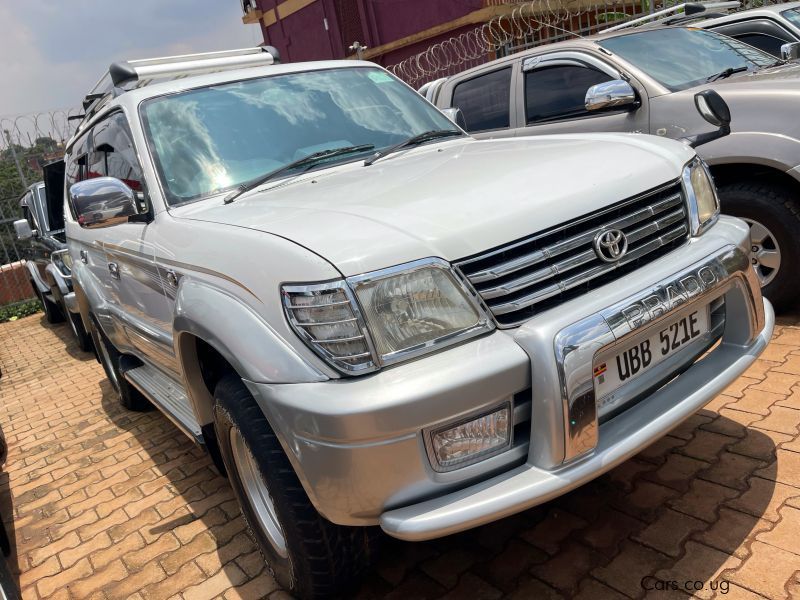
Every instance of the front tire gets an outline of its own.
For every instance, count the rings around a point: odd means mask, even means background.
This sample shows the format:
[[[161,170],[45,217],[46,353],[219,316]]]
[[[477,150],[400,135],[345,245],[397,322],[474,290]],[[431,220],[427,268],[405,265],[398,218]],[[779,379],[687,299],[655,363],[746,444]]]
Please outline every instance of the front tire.
[[[718,188],[723,212],[744,219],[751,228],[751,260],[762,285],[762,292],[777,309],[787,309],[795,303],[800,286],[791,266],[800,263],[800,206],[788,189],[776,184],[755,181],[747,183],[732,183]]]
[[[92,321],[90,327],[92,340],[97,353],[97,357],[104,370],[113,390],[118,394],[120,402],[127,410],[138,411],[146,411],[153,405],[133,386],[125,379],[120,368],[120,360],[122,356],[99,328],[97,324]]]
[[[249,530],[276,580],[291,593],[301,598],[340,596],[346,593],[369,564],[376,540],[373,528],[338,526],[324,519],[312,505],[279,442],[258,405],[239,377],[231,373],[223,377],[216,386],[214,414],[216,435],[223,460]]]

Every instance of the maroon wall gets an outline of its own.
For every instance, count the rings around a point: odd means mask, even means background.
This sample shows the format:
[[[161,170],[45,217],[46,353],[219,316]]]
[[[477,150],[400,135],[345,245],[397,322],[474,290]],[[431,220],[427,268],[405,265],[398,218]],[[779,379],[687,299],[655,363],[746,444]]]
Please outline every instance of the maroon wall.
[[[285,61],[315,60],[343,58],[351,53],[347,48],[356,40],[373,48],[461,17],[482,7],[482,0],[318,0],[267,28],[262,27],[265,43],[278,47]],[[396,51],[375,60],[383,64],[392,64],[426,48],[433,43],[440,41],[460,32],[455,31],[407,48]],[[259,0],[260,9],[265,12],[275,7],[282,0]]]

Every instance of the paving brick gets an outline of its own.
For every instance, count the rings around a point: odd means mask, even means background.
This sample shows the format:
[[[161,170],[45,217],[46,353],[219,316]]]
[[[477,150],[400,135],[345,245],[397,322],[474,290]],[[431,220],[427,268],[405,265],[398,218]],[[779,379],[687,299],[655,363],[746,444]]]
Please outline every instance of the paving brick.
[[[724,501],[737,497],[740,493],[728,487],[700,479],[695,479],[691,484],[689,491],[681,496],[670,501],[669,505],[676,510],[707,522],[714,522],[718,517],[718,511],[720,506]]]
[[[123,555],[122,559],[128,569],[134,571],[142,568],[162,555],[175,550],[180,547],[180,543],[175,536],[170,533],[165,533],[154,541],[141,548]]]
[[[575,542],[571,542],[563,545],[559,552],[546,562],[535,566],[530,570],[533,575],[566,595],[574,595],[580,581],[593,567],[602,562],[602,556],[595,551]]]
[[[521,537],[530,544],[541,549],[550,554],[556,554],[563,540],[573,531],[587,525],[584,520],[565,511],[557,510],[551,510],[543,521],[531,530],[522,533]]]
[[[757,476],[800,488],[800,453],[779,449],[776,453],[776,460],[769,466],[756,472]]]
[[[757,540],[796,554],[798,563],[798,571],[800,571],[800,509],[790,506],[783,506],[778,511],[780,516],[780,520],[771,530],[761,533],[756,536]]]
[[[89,576],[79,580],[70,585],[70,590],[76,598],[88,598],[91,594],[101,590],[102,588],[111,586],[126,579],[129,575],[121,560],[117,560],[107,565],[104,569],[95,572]]]
[[[738,438],[731,437],[713,432],[697,429],[694,436],[685,446],[680,448],[679,452],[689,457],[703,461],[707,463],[714,461],[726,447],[738,441]]]
[[[724,451],[720,456],[717,462],[707,469],[699,473],[699,477],[705,480],[736,489],[742,490],[747,489],[747,480],[756,470],[765,465],[764,461],[762,461],[738,454]]]
[[[763,418],[758,415],[728,408],[724,408],[719,410],[719,417],[711,421],[700,426],[701,429],[735,437],[745,437],[747,427],[752,423]]]
[[[41,598],[49,598],[55,591],[68,586],[72,587],[73,583],[92,574],[93,572],[88,560],[84,559],[69,568],[64,569],[49,577],[45,577],[39,580],[36,584],[36,588]]]
[[[193,561],[185,564],[175,573],[159,582],[148,585],[139,590],[146,600],[159,600],[170,598],[179,593],[204,581],[207,577]]]
[[[785,399],[786,395],[763,390],[753,386],[745,390],[743,396],[734,402],[727,405],[727,408],[765,416],[770,414],[770,408],[778,402]]]
[[[756,541],[751,546],[752,554],[739,569],[726,575],[727,579],[749,590],[771,599],[786,598],[785,585],[800,567],[800,560],[796,554]]]
[[[769,371],[764,380],[755,382],[748,389],[760,390],[786,396],[792,393],[792,389],[798,382],[798,377],[792,374],[782,373],[778,371]],[[745,378],[739,378],[740,380]]]
[[[265,597],[278,588],[277,582],[267,573],[265,572],[244,584],[226,591],[224,595],[224,600],[260,600]]]
[[[770,521],[742,512],[723,507],[720,510],[720,517],[709,529],[696,535],[696,539],[706,545],[743,559],[749,557],[749,552],[746,547],[745,541],[754,537],[757,532],[773,527]]]
[[[701,598],[711,598],[714,594],[709,585],[712,582],[718,582],[728,577],[722,574],[728,569],[739,567],[741,563],[739,559],[697,542],[689,541],[686,545],[686,552],[674,565],[656,572],[655,576],[663,581],[693,582],[697,581],[705,583],[704,589],[695,591],[694,595]]]
[[[800,490],[794,487],[759,477],[752,477],[749,482],[751,487],[739,497],[726,502],[727,506],[743,512],[775,522],[779,519],[778,508],[791,498],[800,497]]]
[[[751,386],[757,386],[767,380],[761,380],[744,376],[742,376],[729,385],[722,393],[725,396],[736,398],[740,398],[744,394],[744,390]],[[767,374],[767,379],[769,378],[769,374]],[[774,390],[766,390],[770,392]]]
[[[591,574],[606,585],[631,597],[639,597],[642,593],[641,582],[643,578],[672,563],[670,558],[661,553],[637,543],[627,541],[618,555],[606,566],[593,569]]]
[[[520,540],[512,539],[504,551],[494,557],[486,563],[477,567],[476,571],[486,580],[496,587],[507,593],[512,592],[518,579],[534,565],[544,562],[548,559],[548,555],[543,551],[532,546]],[[445,579],[436,579],[444,584]]]
[[[634,535],[632,539],[672,557],[677,557],[682,553],[683,543],[695,532],[706,528],[707,524],[703,521],[682,513],[670,509],[661,514],[659,518],[642,531]]]

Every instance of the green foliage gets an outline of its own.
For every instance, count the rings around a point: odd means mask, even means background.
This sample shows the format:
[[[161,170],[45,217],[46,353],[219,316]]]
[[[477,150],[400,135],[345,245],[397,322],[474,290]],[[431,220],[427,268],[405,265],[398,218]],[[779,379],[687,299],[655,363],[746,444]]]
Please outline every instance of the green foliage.
[[[3,307],[0,307],[0,323],[8,321],[15,321],[20,318],[35,314],[41,311],[42,307],[39,300],[32,300]]]

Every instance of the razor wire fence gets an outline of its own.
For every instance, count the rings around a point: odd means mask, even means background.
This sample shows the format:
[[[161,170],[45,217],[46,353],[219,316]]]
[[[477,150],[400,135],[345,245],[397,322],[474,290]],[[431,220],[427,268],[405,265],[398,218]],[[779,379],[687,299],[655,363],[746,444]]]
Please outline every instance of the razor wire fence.
[[[0,306],[16,303],[30,298],[33,292],[29,285],[21,264],[25,257],[26,242],[19,242],[16,238],[13,222],[24,217],[19,203],[28,186],[42,180],[42,167],[49,162],[62,158],[65,144],[74,131],[78,121],[68,118],[78,113],[78,109],[68,110],[58,110],[8,117],[0,117]]]
[[[424,50],[398,63],[388,66],[389,70],[415,88],[440,78],[447,77],[498,58],[537,46],[598,33],[609,27],[668,8],[683,4],[682,0],[533,0],[488,0],[488,6],[506,7],[510,10],[472,29],[431,45]],[[786,0],[744,0],[736,11],[782,3]]]

